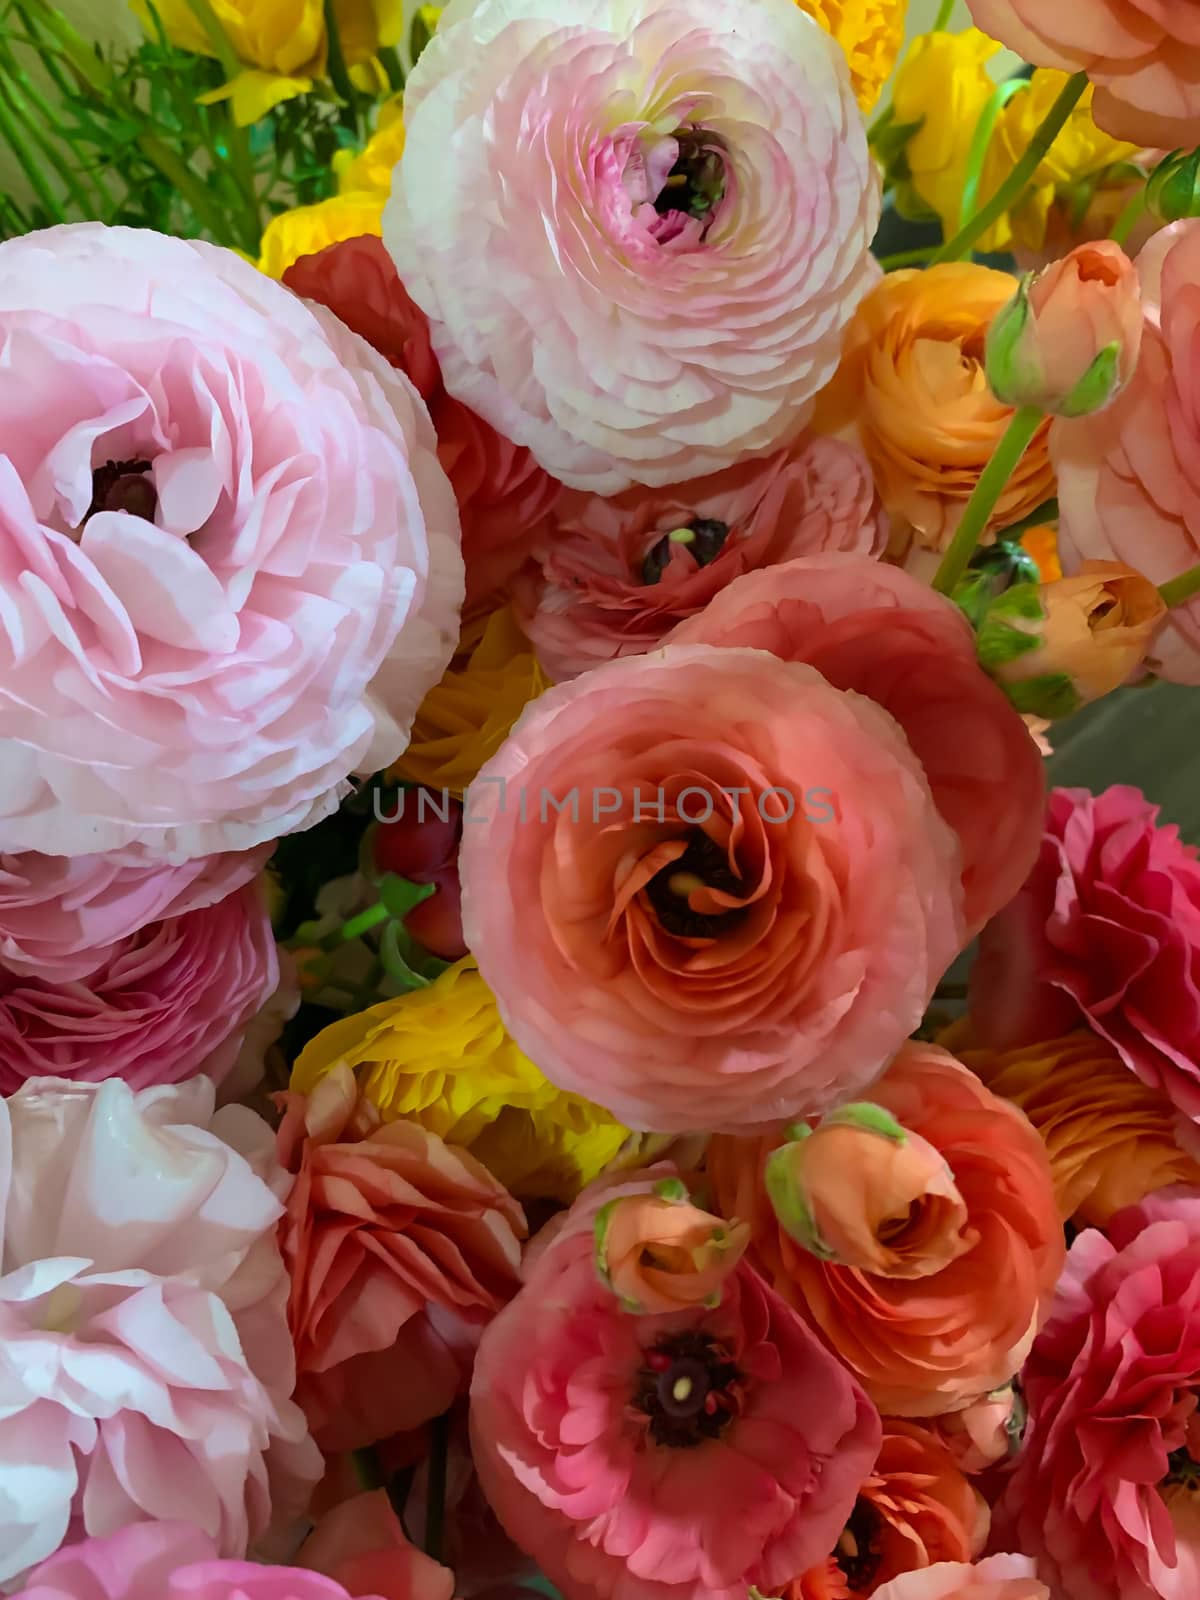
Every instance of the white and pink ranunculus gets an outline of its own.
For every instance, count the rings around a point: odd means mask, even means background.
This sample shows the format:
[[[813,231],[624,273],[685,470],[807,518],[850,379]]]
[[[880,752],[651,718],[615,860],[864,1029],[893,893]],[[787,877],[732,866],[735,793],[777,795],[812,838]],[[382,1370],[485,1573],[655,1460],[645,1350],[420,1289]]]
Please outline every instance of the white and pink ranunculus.
[[[228,250],[154,234],[87,223],[32,234],[0,244],[0,848],[72,856],[133,847],[160,862],[249,847],[313,822],[336,805],[351,771],[376,769],[401,753],[415,707],[441,672],[455,642],[463,581],[456,512],[427,415],[410,384],[329,313],[304,303]]]
[[[800,432],[813,397],[837,365],[841,331],[872,278],[869,246],[878,216],[878,185],[842,52],[808,15],[782,0],[748,6],[736,0],[453,0],[405,88],[407,142],[384,221],[384,237],[407,289],[426,313],[447,388],[571,487],[613,494],[633,484],[670,485],[776,449]]]

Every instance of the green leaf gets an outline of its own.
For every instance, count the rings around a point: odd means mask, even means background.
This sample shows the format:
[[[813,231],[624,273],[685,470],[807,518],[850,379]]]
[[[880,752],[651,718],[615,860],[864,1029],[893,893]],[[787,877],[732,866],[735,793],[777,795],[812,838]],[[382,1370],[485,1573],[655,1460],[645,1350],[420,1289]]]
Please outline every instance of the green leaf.
[[[380,943],[379,956],[388,977],[406,992],[428,986],[430,980],[413,969],[401,947],[402,930],[399,922],[391,921],[385,925]]]

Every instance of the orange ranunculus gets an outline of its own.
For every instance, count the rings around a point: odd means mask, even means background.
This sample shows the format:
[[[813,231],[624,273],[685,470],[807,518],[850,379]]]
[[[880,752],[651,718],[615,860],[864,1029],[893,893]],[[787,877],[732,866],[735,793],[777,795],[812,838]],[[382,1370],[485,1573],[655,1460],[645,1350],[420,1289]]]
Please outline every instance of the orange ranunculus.
[[[874,1468],[864,1483],[844,1531],[829,1559],[785,1588],[785,1600],[836,1600],[874,1593],[877,1587],[902,1573],[945,1561],[969,1561],[981,1551],[987,1539],[990,1519],[987,1503],[959,1469],[946,1446],[922,1425],[885,1418],[881,1448]]]
[[[764,1178],[765,1159],[783,1142],[781,1134],[755,1139],[714,1137],[708,1152],[708,1170],[720,1212],[746,1219],[753,1229],[750,1257],[863,1384],[882,1411],[902,1416],[931,1416],[964,1406],[1007,1381],[1023,1362],[1062,1267],[1064,1245],[1049,1163],[1041,1141],[1022,1113],[990,1092],[973,1073],[937,1046],[909,1043],[870,1090],[871,1099],[908,1131],[939,1151],[949,1168],[967,1220],[948,1207],[943,1219],[956,1233],[939,1266],[928,1238],[921,1246],[931,1269],[917,1276],[871,1271],[822,1258],[792,1239],[771,1210]],[[906,1235],[927,1228],[927,1208],[918,1203],[883,1224],[889,1246],[904,1260]],[[865,1142],[841,1180],[843,1209],[858,1186],[865,1207],[871,1194],[871,1147]]]
[[[888,273],[862,301],[846,332],[840,370],[818,403],[817,426],[826,431],[844,431],[859,440],[871,462],[881,498],[893,521],[893,537],[913,536],[925,548],[941,550],[948,544],[977,480],[1014,413],[992,395],[984,370],[984,347],[990,321],[1012,298],[1018,282],[1012,275],[969,263],[951,263],[924,270]],[[1048,459],[1046,426],[1040,429],[998,500],[989,527],[991,533],[1022,519],[1054,494],[1054,476]]]
[[[1102,1229],[1113,1214],[1154,1191],[1180,1182],[1200,1186],[1200,1166],[1178,1146],[1173,1133],[1175,1110],[1165,1095],[1135,1078],[1110,1044],[1085,1028],[1057,1039],[1010,1051],[975,1049],[961,1052],[961,1058],[994,1092],[1019,1106],[1040,1133],[1048,1151],[1061,1217]]]
[[[601,1210],[596,1222],[598,1267],[627,1308],[638,1313],[663,1314],[720,1300],[721,1284],[740,1259],[749,1243],[749,1226],[712,1216],[690,1203],[685,1186],[680,1181],[677,1195],[662,1192],[619,1197]]]

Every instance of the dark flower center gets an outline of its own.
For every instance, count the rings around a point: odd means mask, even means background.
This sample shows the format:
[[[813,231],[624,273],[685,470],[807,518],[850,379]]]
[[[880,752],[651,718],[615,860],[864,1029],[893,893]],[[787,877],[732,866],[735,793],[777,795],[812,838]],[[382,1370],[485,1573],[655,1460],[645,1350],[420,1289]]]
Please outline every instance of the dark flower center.
[[[856,1594],[869,1594],[874,1587],[874,1580],[882,1561],[882,1541],[883,1521],[879,1512],[867,1499],[860,1497],[856,1502],[854,1509],[835,1548],[835,1557],[852,1592]]]
[[[718,1437],[741,1408],[742,1375],[721,1342],[696,1329],[665,1337],[646,1353],[645,1364],[637,1373],[632,1404],[637,1413],[648,1420],[648,1433],[656,1442],[674,1448],[689,1448]]]
[[[676,130],[673,136],[678,146],[678,154],[660,192],[654,201],[655,210],[661,215],[677,212],[699,219],[709,218],[724,195],[726,185],[724,143],[720,136],[706,129],[685,127]]]
[[[679,546],[687,549],[700,568],[709,565],[722,551],[730,531],[728,525],[721,520],[697,518],[661,536],[642,559],[642,582],[648,586],[659,582],[669,563],[672,547]]]
[[[153,482],[144,475],[150,471],[152,463],[147,460],[132,460],[117,462],[108,459],[103,466],[93,470],[93,496],[84,520],[84,525],[96,513],[102,511],[121,511],[152,522],[157,506],[157,495]]]
[[[690,836],[684,853],[649,879],[644,891],[663,929],[678,938],[714,938],[727,931],[744,915],[745,907],[733,907],[723,913],[705,913],[694,911],[689,904],[689,895],[701,884],[735,896],[744,892],[741,881],[731,868],[726,852],[703,830],[695,829]]]

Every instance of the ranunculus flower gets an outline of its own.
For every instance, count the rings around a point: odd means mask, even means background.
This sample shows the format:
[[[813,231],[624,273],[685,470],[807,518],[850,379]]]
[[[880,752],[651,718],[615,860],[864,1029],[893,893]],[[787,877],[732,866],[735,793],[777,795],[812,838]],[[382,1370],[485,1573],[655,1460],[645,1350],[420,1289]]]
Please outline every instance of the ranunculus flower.
[[[1117,137],[1150,147],[1170,148],[1200,144],[1200,23],[1188,7],[1165,10],[1153,0],[1073,0],[1068,8],[1050,11],[1041,0],[966,0],[973,19],[980,28],[1031,63],[1072,73],[1085,70],[1095,87],[1094,114],[1099,125]]]
[[[626,1309],[641,1314],[661,1314],[696,1307],[719,1298],[723,1284],[744,1253],[749,1240],[749,1226],[715,1217],[691,1203],[683,1182],[668,1183],[647,1194],[626,1195],[601,1209],[596,1221],[596,1261],[601,1274]]]
[[[1113,405],[1094,418],[1056,421],[1050,436],[1061,510],[1060,543],[1064,570],[1071,574],[1088,557],[1126,562],[1160,585],[1200,564],[1200,493],[1194,465],[1200,450],[1200,397],[1194,351],[1200,332],[1200,306],[1194,288],[1200,277],[1200,220],[1180,222],[1162,230],[1142,249],[1137,261],[1146,318],[1139,365],[1131,383]],[[1160,675],[1183,683],[1200,684],[1200,597],[1173,608],[1153,650],[1153,666]]]
[[[879,1447],[880,1421],[859,1387],[745,1261],[726,1279],[719,1305],[643,1316],[628,1315],[597,1275],[593,1255],[594,1198],[586,1193],[549,1242],[530,1257],[522,1290],[486,1329],[477,1357],[471,1395],[472,1445],[482,1485],[503,1526],[568,1600],[642,1592],[659,1600],[744,1600],[751,1585],[768,1596],[824,1555],[838,1538]],[[650,1177],[603,1193],[605,1199],[650,1191]]]
[[[260,886],[252,881],[220,900],[144,926],[101,953],[101,963],[81,979],[42,978],[8,970],[0,960],[0,1093],[13,1093],[27,1080],[51,1075],[79,1082],[122,1076],[136,1088],[179,1081],[201,1072],[218,1083],[235,1064],[246,1028],[279,984],[279,968],[275,942]]]
[[[670,641],[757,648],[813,666],[834,686],[873,698],[898,722],[923,767],[938,811],[960,837],[965,914],[973,929],[1013,898],[1036,856],[1044,782],[1040,760],[1020,718],[977,664],[975,636],[959,609],[917,579],[890,565],[831,555],[807,558],[739,579],[672,635]]]
[[[1104,1227],[1112,1215],[1158,1189],[1178,1183],[1200,1184],[1200,1165],[1180,1147],[1176,1137],[1176,1113],[1165,1093],[1138,1082],[1114,1048],[1089,1029],[1082,1027],[1064,1037],[1011,1050],[961,1049],[958,1056],[998,1095],[1020,1106],[1041,1135],[1049,1156],[1061,1216],[1082,1225]]]
[[[521,1208],[474,1158],[407,1120],[380,1125],[379,1113],[358,1091],[351,1069],[342,1064],[319,1082],[311,1097],[289,1092],[278,1097],[285,1114],[279,1133],[279,1158],[296,1175],[280,1230],[280,1243],[291,1280],[287,1319],[296,1345],[298,1399],[323,1450],[356,1449],[420,1425],[446,1410],[465,1385],[480,1329],[516,1289],[525,1224]]]
[[[637,0],[633,6],[565,0],[548,13],[528,0],[451,4],[406,85],[407,146],[384,219],[384,236],[409,291],[431,318],[433,340],[449,391],[572,487],[610,494],[636,483],[669,485],[775,449],[799,433],[811,400],[836,365],[839,334],[875,270],[867,250],[878,218],[878,186],[842,52],[816,24],[793,5],[743,6],[736,0]]]
[[[378,239],[369,235],[334,243],[300,259],[282,275],[292,290],[327,307],[415,384],[429,408],[436,434],[439,460],[450,479],[459,508],[466,573],[468,610],[473,614],[491,602],[525,560],[549,526],[549,516],[561,492],[561,485],[538,466],[528,450],[516,445],[447,392],[431,343],[428,319],[407,292],[386,249]]]
[[[886,524],[865,458],[858,449],[828,437],[814,437],[793,451],[736,466],[711,477],[660,491],[631,490],[615,498],[579,494],[564,496],[545,547],[513,584],[516,614],[550,676],[561,682],[605,660],[655,649],[674,625],[697,614],[738,575],[800,557],[839,551],[864,556],[880,556],[886,543]]]
[[[1200,1121],[1200,853],[1180,840],[1177,827],[1158,824],[1159,811],[1135,787],[1115,786],[1096,796],[1083,789],[1057,789],[1049,794],[1041,854],[1020,894],[984,930],[970,979],[970,1010],[978,1041],[991,1049],[1007,1049],[1058,1037],[1084,1022],[1109,1042],[1143,1083],[1166,1094],[1182,1113]]]
[[[929,1417],[967,1405],[1007,1381],[1020,1367],[1041,1322],[1063,1261],[1063,1238],[1049,1165],[1040,1139],[1021,1112],[990,1093],[975,1076],[944,1051],[932,1045],[907,1044],[870,1091],[872,1102],[943,1156],[960,1206],[946,1206],[941,1199],[900,1205],[883,1232],[896,1260],[868,1269],[823,1259],[793,1241],[771,1211],[763,1174],[768,1156],[784,1141],[782,1132],[752,1140],[717,1137],[709,1145],[707,1168],[721,1213],[747,1220],[753,1229],[749,1257],[811,1324],[886,1413]]]
[[[1018,1412],[1014,1386],[1010,1383],[962,1409],[930,1420],[932,1428],[964,1473],[979,1473],[1005,1459],[1011,1452],[1014,1415]]]
[[[307,306],[231,252],[158,234],[86,223],[10,239],[0,246],[0,332],[9,354],[0,393],[0,516],[6,557],[0,564],[0,837],[6,848],[75,856],[136,844],[157,861],[245,848],[311,823],[335,807],[354,768],[374,771],[400,754],[416,707],[451,655],[463,585],[454,508],[426,416],[409,385],[327,312]]]
[[[296,1566],[327,1575],[352,1596],[378,1596],[385,1600],[450,1600],[454,1592],[454,1574],[410,1543],[385,1490],[377,1489],[352,1496],[326,1513],[296,1553]]]
[[[925,549],[945,549],[982,471],[1010,423],[1014,411],[993,396],[984,372],[984,343],[991,320],[1008,303],[1018,284],[1015,277],[977,264],[958,262],[887,274],[864,299],[846,333],[840,368],[821,400],[816,426],[858,439],[869,458],[884,506],[892,518],[894,544],[909,535]],[[987,526],[990,534],[1022,519],[1054,494],[1054,483],[1044,423],[1001,493]]]
[[[850,68],[852,85],[860,108],[866,113],[875,105],[891,72],[904,38],[907,0],[867,0],[863,3],[849,3],[845,0],[796,0],[797,4],[831,34],[844,51]]]
[[[471,790],[460,860],[466,937],[514,1039],[554,1083],[602,1103],[630,1126],[666,1131],[757,1128],[780,1118],[817,1112],[865,1087],[916,1024],[963,935],[957,842],[936,812],[917,759],[894,723],[867,699],[835,690],[813,670],[755,651],[681,645],[602,666],[539,697]]]
[[[1003,1535],[1031,1553],[1054,1593],[1080,1600],[1191,1600],[1200,1589],[1200,1521],[1195,1494],[1200,1462],[1200,1190],[1179,1188],[1162,1191],[1110,1219],[1106,1236],[1090,1229],[1075,1238],[1049,1320],[1031,1351],[1021,1382],[1030,1414],[1025,1439],[999,1509]]]
[[[970,1566],[957,1563],[941,1563],[931,1568],[901,1575],[874,1592],[873,1600],[1051,1600],[1050,1591],[1038,1578],[1035,1564],[1024,1556],[998,1554]]]
[[[261,1119],[240,1106],[213,1113],[213,1086],[204,1079],[136,1092],[118,1079],[94,1086],[41,1078],[0,1103],[0,1347],[3,1351],[4,1397],[0,1420],[0,1582],[12,1584],[63,1544],[134,1523],[178,1520],[196,1524],[219,1554],[239,1558],[272,1517],[295,1516],[319,1472],[319,1458],[291,1396],[296,1371],[285,1316],[286,1276],[274,1234],[288,1180],[274,1159],[272,1132]]]

